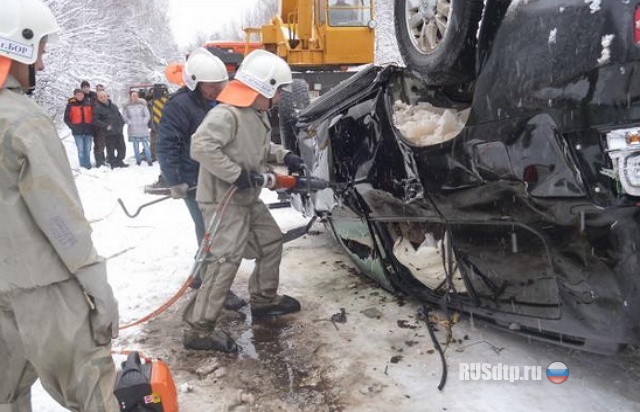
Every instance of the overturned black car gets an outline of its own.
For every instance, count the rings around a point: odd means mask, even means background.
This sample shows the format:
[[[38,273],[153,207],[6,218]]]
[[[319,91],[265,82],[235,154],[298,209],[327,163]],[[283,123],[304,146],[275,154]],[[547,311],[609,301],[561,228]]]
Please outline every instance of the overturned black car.
[[[312,168],[312,175],[332,181],[332,187],[293,203],[302,212],[323,217],[342,246],[362,271],[385,288],[469,314],[521,334],[593,352],[612,353],[625,343],[640,343],[640,128],[640,84],[640,13],[637,0],[597,2],[579,0],[487,1],[481,21],[456,22],[449,30],[465,31],[459,25],[474,24],[473,41],[463,38],[465,45],[473,44],[475,68],[471,76],[431,78],[419,71],[392,66],[367,68],[317,100],[299,114],[297,149]],[[475,2],[474,16],[479,19],[483,1]],[[449,1],[451,18],[455,5],[474,3]],[[396,14],[406,3],[397,0]],[[426,125],[418,123],[431,116]]]

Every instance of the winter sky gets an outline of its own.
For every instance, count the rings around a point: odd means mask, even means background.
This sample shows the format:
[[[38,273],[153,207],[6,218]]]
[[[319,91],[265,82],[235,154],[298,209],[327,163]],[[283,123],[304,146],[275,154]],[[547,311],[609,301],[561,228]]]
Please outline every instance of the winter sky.
[[[169,16],[171,20],[171,26],[178,46],[186,46],[196,37],[198,33],[211,33],[229,21],[240,17],[243,11],[255,4],[257,0],[170,0],[170,9]]]

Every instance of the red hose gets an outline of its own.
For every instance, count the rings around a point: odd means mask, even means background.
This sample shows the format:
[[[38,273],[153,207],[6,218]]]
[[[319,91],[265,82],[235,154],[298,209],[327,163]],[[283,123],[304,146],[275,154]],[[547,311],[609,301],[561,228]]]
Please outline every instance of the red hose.
[[[118,326],[120,331],[143,323],[161,314],[177,301],[187,290],[195,275],[193,269],[192,272],[187,278],[183,284],[177,292],[157,309],[137,320],[127,324]],[[221,221],[230,200],[238,188],[233,185],[224,195],[220,204],[220,207],[213,217],[205,236],[201,249],[204,248],[205,256],[211,244],[214,235],[217,230],[219,222]],[[194,264],[194,268],[200,264],[197,259]]]

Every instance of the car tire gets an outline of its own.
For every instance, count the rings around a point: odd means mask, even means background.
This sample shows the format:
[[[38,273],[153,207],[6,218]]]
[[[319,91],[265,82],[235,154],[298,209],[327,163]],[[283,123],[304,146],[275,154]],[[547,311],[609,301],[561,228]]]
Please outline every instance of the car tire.
[[[394,21],[399,49],[407,67],[421,75],[427,84],[434,86],[445,86],[469,83],[475,79],[475,64],[477,40],[477,31],[482,12],[483,0],[432,0],[428,1],[410,0],[395,0],[394,9]]]
[[[290,91],[286,90],[281,91],[281,98],[278,106],[280,135],[281,144],[287,149],[297,153],[297,143],[295,129],[295,125],[297,121],[299,111],[307,107],[310,102],[308,83],[303,79],[293,79]]]

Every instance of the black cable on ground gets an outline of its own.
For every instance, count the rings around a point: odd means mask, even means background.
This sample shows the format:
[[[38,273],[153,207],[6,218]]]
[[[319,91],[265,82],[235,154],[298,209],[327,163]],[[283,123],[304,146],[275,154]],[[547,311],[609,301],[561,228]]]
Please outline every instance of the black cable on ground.
[[[438,390],[442,390],[446,382],[447,376],[447,366],[445,357],[444,352],[441,347],[437,339],[434,331],[429,319],[429,314],[430,310],[428,306],[424,305],[423,310],[425,318],[425,322],[430,336],[435,348],[439,353],[442,365],[442,372],[440,382],[438,386]]]

